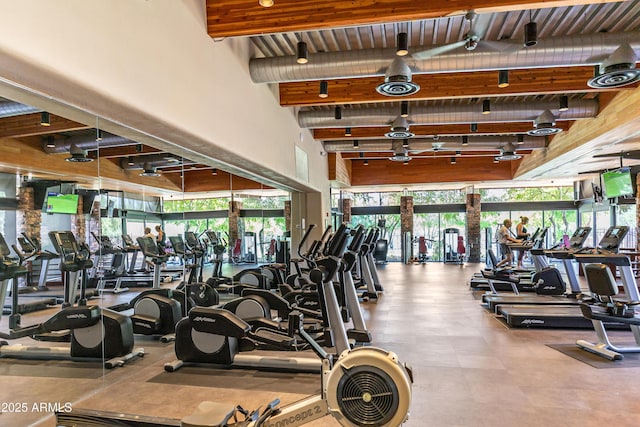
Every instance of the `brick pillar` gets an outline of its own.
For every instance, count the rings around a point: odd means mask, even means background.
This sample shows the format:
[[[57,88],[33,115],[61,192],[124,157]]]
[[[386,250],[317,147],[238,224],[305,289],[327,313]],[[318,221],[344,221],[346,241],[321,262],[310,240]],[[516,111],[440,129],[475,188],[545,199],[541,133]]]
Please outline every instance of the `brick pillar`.
[[[99,248],[99,243],[89,234],[92,232],[96,233],[96,235],[101,235],[101,227],[100,206],[100,202],[97,196],[92,206],[93,209],[89,212],[82,212],[82,215],[77,216],[82,216],[85,220],[84,226],[86,230],[85,231],[85,236],[86,240],[89,244],[91,250],[96,252]],[[76,222],[78,221],[76,218]]]
[[[85,242],[92,246],[95,239],[89,239],[87,228],[87,219],[82,211],[82,196],[78,196],[78,214],[74,215],[71,222],[71,232],[75,235],[79,242]]]
[[[342,222],[351,223],[352,217],[351,209],[352,207],[352,200],[350,199],[341,199],[342,203],[341,209],[343,214]]]
[[[291,231],[291,200],[288,200],[284,202],[284,209],[285,227],[285,231]]]
[[[413,238],[413,227],[414,205],[413,196],[401,196],[400,205],[400,214],[401,234],[403,250],[407,254],[403,253],[402,256],[402,260],[408,259],[413,256],[412,251],[412,246],[414,245],[409,244],[409,247],[404,247],[405,240],[404,239],[405,233],[409,233],[411,242]]]
[[[28,236],[40,238],[41,226],[41,218],[42,212],[40,207],[34,207],[34,189],[31,187],[20,187],[18,197],[18,210],[16,213],[16,231],[18,234],[22,232],[26,233]]]
[[[240,215],[240,211],[242,207],[242,202],[236,201],[230,201],[229,206],[228,219],[229,217],[229,234],[230,240],[229,245],[230,249],[232,249],[237,239],[240,238],[239,227]]]
[[[466,229],[468,257],[468,262],[480,262],[481,246],[481,228],[480,224],[481,214],[481,205],[480,194],[475,193],[467,194],[466,203]]]

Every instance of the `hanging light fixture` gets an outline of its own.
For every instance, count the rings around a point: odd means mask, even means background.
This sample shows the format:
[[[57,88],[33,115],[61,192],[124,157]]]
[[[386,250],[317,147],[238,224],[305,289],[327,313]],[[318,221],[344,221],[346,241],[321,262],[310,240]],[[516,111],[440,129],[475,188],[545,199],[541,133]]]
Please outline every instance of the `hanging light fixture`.
[[[401,104],[401,111],[400,116],[404,118],[408,117],[409,115],[409,105],[408,101],[402,101]]]
[[[405,32],[401,32],[397,34],[397,38],[396,55],[399,56],[405,56],[409,53],[408,48],[408,34]]]
[[[346,127],[345,130],[344,136],[351,136],[352,134],[352,132],[351,127]]]
[[[498,157],[494,157],[493,159],[493,163],[495,164],[499,163],[499,161]]]
[[[212,174],[213,176],[217,176],[218,175],[218,171],[217,168],[213,168],[212,170]]]
[[[143,147],[141,143],[137,144],[136,145],[136,152],[140,153],[141,152],[143,151]]]
[[[450,159],[450,163],[453,165],[456,164],[456,159],[455,157],[451,157]]]
[[[501,88],[505,88],[509,86],[509,71],[507,70],[501,70],[499,71],[498,82],[498,87]]]
[[[133,166],[135,165],[134,158],[131,156],[128,157],[128,163],[127,161],[128,166]]]
[[[308,51],[307,44],[303,41],[301,41],[297,43],[297,57],[296,62],[299,64],[307,64],[308,62]]]
[[[405,139],[407,138],[403,139],[402,146],[404,148],[408,148],[409,146],[409,139]]]
[[[317,95],[321,98],[327,98],[328,96],[328,81],[324,80],[320,82],[319,95]]]
[[[520,145],[524,143],[524,135],[522,134],[518,134],[517,137],[517,144]]]
[[[353,147],[354,149],[358,149],[359,147],[359,141],[357,140],[353,140]]]
[[[259,0],[258,2],[260,6],[265,7],[265,8],[270,7],[274,5],[274,0]]]
[[[41,114],[41,118],[40,125],[43,126],[50,126],[50,113],[45,111],[44,110]]]
[[[559,99],[559,106],[558,110],[561,111],[566,111],[569,109],[568,102],[568,96],[564,95],[561,95]]]
[[[337,120],[341,120],[342,118],[342,107],[340,106],[335,106],[334,113],[334,118]]]
[[[405,165],[405,166],[409,164],[409,163],[408,159],[407,161],[405,161],[404,160],[403,165]]]
[[[461,152],[460,150],[456,150],[455,154],[457,155],[455,156],[461,156]]]
[[[366,166],[370,165],[369,164],[368,160],[364,160],[363,164]]]
[[[102,141],[103,137],[103,135],[102,130],[98,129],[96,131],[96,142]]]
[[[464,135],[463,137],[462,135],[462,142],[461,142],[463,146],[469,145],[467,144],[469,143],[468,136]]]
[[[490,114],[491,112],[490,100],[489,99],[485,99],[482,103],[482,114],[485,115]]]
[[[49,135],[48,137],[47,135],[47,139],[46,146],[48,148],[55,148],[55,140],[54,136]]]
[[[478,124],[476,123],[471,123],[470,127],[470,131],[473,132],[477,132],[478,130]]]
[[[537,25],[532,19],[532,12],[530,9],[530,22],[525,25],[524,32],[524,47],[530,47],[537,45]]]

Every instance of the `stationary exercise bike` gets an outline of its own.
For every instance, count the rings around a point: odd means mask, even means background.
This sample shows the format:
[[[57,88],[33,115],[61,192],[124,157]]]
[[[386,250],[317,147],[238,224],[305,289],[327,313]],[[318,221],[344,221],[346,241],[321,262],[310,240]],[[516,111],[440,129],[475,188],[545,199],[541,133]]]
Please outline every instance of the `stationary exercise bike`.
[[[88,306],[85,296],[86,278],[86,270],[92,266],[90,254],[82,252],[73,234],[69,231],[48,233],[61,258],[60,268],[65,276],[66,302],[62,306],[61,310],[43,323],[25,327],[21,326],[19,316],[11,315],[9,332],[0,332],[0,338],[10,340],[27,337],[44,341],[70,341],[70,348],[56,347],[37,347],[17,345],[10,345],[5,341],[0,342],[0,357],[51,359],[66,359],[94,361],[108,359],[103,365],[107,368],[120,366],[136,357],[144,355],[144,350],[140,349],[133,351],[133,325],[128,317],[113,311],[95,306]],[[14,277],[22,272],[20,267],[14,262],[3,259],[0,271],[0,297],[4,298],[7,291],[8,283],[13,280],[13,291],[17,292],[17,284]],[[73,305],[73,291],[80,277],[82,277],[81,293],[78,305]]]

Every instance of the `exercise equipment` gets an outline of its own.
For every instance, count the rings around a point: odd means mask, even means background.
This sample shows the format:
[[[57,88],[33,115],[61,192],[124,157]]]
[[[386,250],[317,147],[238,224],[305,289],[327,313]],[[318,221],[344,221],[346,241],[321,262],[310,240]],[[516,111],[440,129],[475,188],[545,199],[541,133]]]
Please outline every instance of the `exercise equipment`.
[[[625,353],[640,353],[640,318],[635,317],[635,307],[640,305],[636,284],[631,284],[631,288],[625,290],[630,292],[625,295],[626,299],[622,300],[614,298],[618,295],[618,286],[609,266],[601,263],[590,263],[583,266],[589,288],[595,302],[581,304],[580,308],[584,317],[592,322],[598,341],[594,343],[584,340],[577,340],[576,345],[581,348],[610,360],[622,360]],[[606,330],[605,322],[615,322],[625,324],[629,326],[635,341],[635,345],[616,345],[611,342]],[[630,267],[628,259],[620,258],[614,265],[626,269]],[[608,262],[614,259],[607,259]]]
[[[497,305],[495,309],[497,313],[503,317],[508,325],[512,327],[520,327],[569,328],[593,328],[592,322],[584,317],[578,305],[574,302],[566,302],[568,304],[551,306],[520,304],[513,304]],[[625,289],[629,289],[629,298],[637,300],[638,291],[628,257],[616,254],[617,249],[628,231],[628,226],[612,226],[605,233],[598,244],[598,248],[582,248],[570,253],[571,257],[579,263],[587,263],[591,262],[615,264],[620,263],[622,278]],[[574,279],[568,273],[568,279],[573,293],[576,297],[582,293],[574,273]],[[616,321],[606,322],[608,328],[625,329],[629,326]],[[573,265],[566,264],[569,271],[573,272]]]
[[[266,328],[252,329],[248,323],[229,311],[217,308],[194,307],[190,312],[188,317],[180,321],[176,328],[176,336],[175,349],[177,360],[165,365],[165,370],[172,372],[187,364],[202,363],[226,366],[247,367],[262,369],[283,369],[292,371],[317,372],[321,371],[321,361],[313,358],[298,358],[250,354],[238,352],[243,341],[250,340],[269,343],[274,346],[290,346],[297,335],[306,334],[294,312],[289,317],[290,334],[285,334]],[[348,339],[342,319],[332,279],[338,272],[340,265],[340,257],[344,252],[348,244],[349,230],[344,223],[336,233],[328,250],[330,255],[317,261],[318,265],[311,273],[310,278],[315,283],[320,295],[322,314],[327,323],[324,333],[326,345],[335,347],[337,355],[350,348]]]
[[[19,263],[18,263],[21,268],[17,278],[15,278],[16,284],[11,291],[11,300],[9,304],[5,303],[5,299],[2,299],[3,305],[3,313],[14,315],[19,314],[23,314],[46,309],[58,303],[57,298],[45,298],[33,293],[21,293],[22,287],[17,283],[19,278],[23,278],[28,284],[29,276],[29,272],[25,265],[28,260],[36,256],[35,248],[32,253],[26,254],[23,253],[13,244],[14,251],[18,257]],[[10,257],[10,250],[2,234],[0,234],[0,256],[8,261],[12,261]],[[30,288],[27,284],[29,290]]]
[[[51,359],[65,359],[94,361],[107,359],[103,366],[110,368],[123,365],[134,358],[144,355],[144,349],[133,349],[133,327],[130,319],[122,314],[95,306],[87,306],[84,293],[86,286],[86,270],[93,265],[88,253],[83,253],[71,231],[59,232],[52,231],[48,234],[61,258],[60,268],[66,277],[67,301],[74,301],[74,289],[79,277],[82,277],[81,293],[78,305],[64,303],[60,311],[44,322],[27,327],[20,325],[20,316],[10,316],[8,332],[0,332],[0,338],[10,340],[27,337],[42,340],[70,340],[70,347],[43,347],[25,346],[18,344],[10,345],[5,341],[0,342],[0,357]],[[5,297],[9,280],[13,280],[15,289],[15,278],[23,269],[16,264],[3,258],[0,273],[0,296]]]
[[[201,403],[193,413],[179,420],[108,412],[74,409],[70,412],[56,412],[57,425],[61,427],[73,427],[86,423],[98,427],[102,426],[125,425],[133,427],[167,426],[196,427],[216,427],[237,426],[256,427],[279,426],[300,426],[331,415],[342,427],[398,427],[408,420],[412,397],[413,369],[400,361],[395,353],[374,347],[361,347],[343,352],[336,360],[316,345],[314,350],[322,360],[321,393],[279,408],[280,400],[276,399],[268,403],[264,410],[246,411],[241,406],[206,401]]]

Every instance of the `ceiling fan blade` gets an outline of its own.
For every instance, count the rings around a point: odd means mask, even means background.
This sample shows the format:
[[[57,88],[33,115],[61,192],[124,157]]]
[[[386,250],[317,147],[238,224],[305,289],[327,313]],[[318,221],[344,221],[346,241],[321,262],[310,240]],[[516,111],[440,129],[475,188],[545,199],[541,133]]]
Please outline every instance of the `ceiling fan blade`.
[[[489,27],[491,23],[492,14],[480,14],[475,16],[470,26],[469,36],[475,35],[479,40],[484,38]]]
[[[412,57],[417,60],[425,60],[433,57],[439,55],[446,53],[459,48],[463,46],[466,42],[465,40],[461,40],[461,41],[439,46],[413,53]]]

